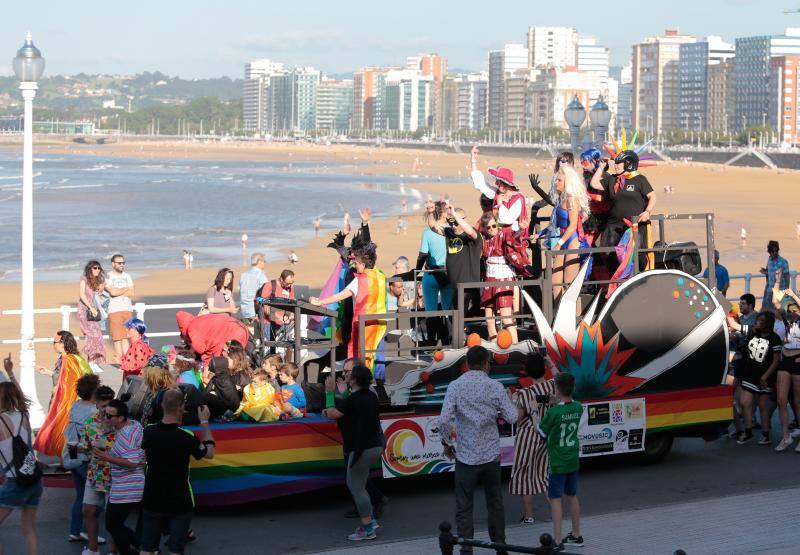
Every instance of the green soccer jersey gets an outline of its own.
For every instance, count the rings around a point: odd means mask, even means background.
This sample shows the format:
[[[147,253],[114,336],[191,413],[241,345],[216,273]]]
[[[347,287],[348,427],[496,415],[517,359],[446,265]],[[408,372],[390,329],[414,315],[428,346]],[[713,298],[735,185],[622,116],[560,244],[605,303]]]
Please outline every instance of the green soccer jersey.
[[[583,408],[580,403],[573,401],[567,404],[561,403],[550,408],[539,424],[540,429],[546,437],[550,474],[565,474],[579,470],[579,455],[580,449],[578,437],[578,430]]]

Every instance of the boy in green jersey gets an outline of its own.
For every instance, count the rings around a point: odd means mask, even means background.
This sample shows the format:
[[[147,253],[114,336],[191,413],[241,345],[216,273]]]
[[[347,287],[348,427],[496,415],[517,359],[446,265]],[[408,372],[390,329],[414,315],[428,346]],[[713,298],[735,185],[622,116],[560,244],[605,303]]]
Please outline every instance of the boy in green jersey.
[[[549,474],[548,497],[550,501],[556,551],[563,551],[565,544],[575,547],[582,547],[584,542],[580,532],[580,508],[577,496],[577,483],[580,451],[578,432],[583,406],[571,398],[575,387],[575,377],[568,373],[559,373],[555,379],[555,383],[560,402],[549,409],[539,424],[539,433],[546,439],[549,462]],[[572,520],[572,532],[562,540],[562,525],[563,511],[561,499],[565,494],[569,503]]]

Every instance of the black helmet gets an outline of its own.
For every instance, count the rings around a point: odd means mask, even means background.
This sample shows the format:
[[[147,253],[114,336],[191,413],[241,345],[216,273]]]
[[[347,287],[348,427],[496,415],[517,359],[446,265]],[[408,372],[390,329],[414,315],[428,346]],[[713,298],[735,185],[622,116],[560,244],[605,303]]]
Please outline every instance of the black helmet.
[[[617,164],[623,164],[625,172],[630,172],[638,170],[639,158],[636,152],[629,150],[624,150],[617,155],[614,161]]]

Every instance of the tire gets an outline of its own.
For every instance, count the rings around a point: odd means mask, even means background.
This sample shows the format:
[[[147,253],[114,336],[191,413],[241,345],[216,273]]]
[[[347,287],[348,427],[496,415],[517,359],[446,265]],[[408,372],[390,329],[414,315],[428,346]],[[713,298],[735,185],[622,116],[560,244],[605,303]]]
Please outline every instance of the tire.
[[[644,452],[637,454],[638,462],[646,465],[657,464],[663,461],[670,452],[673,445],[674,437],[672,433],[668,432],[663,432],[659,433],[651,434],[646,435]]]

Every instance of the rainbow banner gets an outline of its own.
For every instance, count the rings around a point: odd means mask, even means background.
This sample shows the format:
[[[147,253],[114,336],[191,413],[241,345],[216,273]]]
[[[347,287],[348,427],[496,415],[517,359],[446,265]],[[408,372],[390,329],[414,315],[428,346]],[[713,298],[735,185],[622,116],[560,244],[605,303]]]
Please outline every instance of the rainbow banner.
[[[733,414],[732,402],[733,398],[733,387],[725,385],[720,386],[646,395],[647,409],[646,421],[647,433],[651,433],[679,427],[728,422],[732,420]]]

